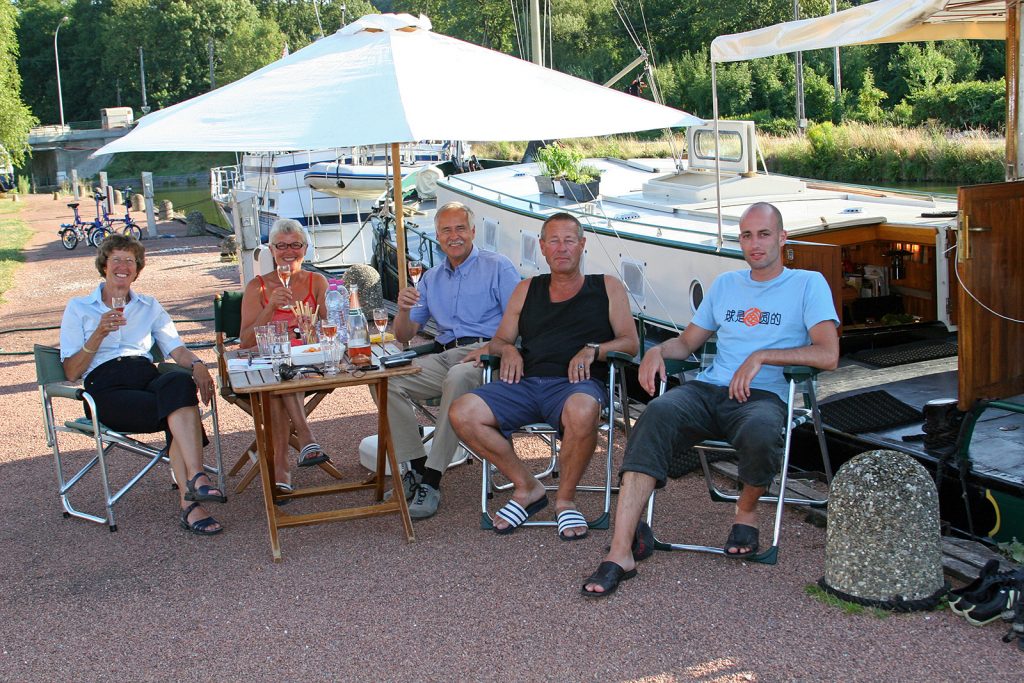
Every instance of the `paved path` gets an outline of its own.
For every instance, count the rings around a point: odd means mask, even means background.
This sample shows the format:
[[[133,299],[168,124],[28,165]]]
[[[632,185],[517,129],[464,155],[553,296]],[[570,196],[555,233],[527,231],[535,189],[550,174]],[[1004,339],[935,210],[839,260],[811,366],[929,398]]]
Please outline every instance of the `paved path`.
[[[437,517],[416,524],[417,543],[406,545],[393,517],[282,531],[285,562],[272,564],[258,489],[231,496],[228,504],[213,508],[228,530],[217,538],[197,538],[179,529],[166,468],[152,474],[120,505],[119,532],[60,516],[51,457],[44,441],[31,356],[0,357],[1,495],[0,568],[0,680],[221,680],[556,681],[1019,680],[1021,653],[999,641],[1003,625],[974,628],[950,612],[891,616],[847,615],[804,594],[822,574],[825,533],[787,512],[780,563],[772,567],[688,554],[658,554],[641,566],[639,576],[605,601],[584,600],[577,594],[582,579],[596,567],[610,536],[600,531],[581,543],[560,543],[553,529],[531,529],[502,538],[478,529],[478,464],[450,472],[443,483],[444,501]],[[36,232],[7,303],[0,307],[0,329],[58,324],[65,301],[95,286],[92,250],[65,251],[56,240],[55,226],[65,214],[63,203],[33,196],[23,212]],[[233,266],[220,264],[214,238],[174,238],[147,242],[148,260],[137,289],[159,297],[176,318],[210,317],[212,294],[237,285]],[[335,392],[317,412],[314,427],[346,475],[357,476],[357,442],[374,428],[373,406],[364,391]],[[730,509],[710,504],[697,477],[672,482],[661,499],[664,525],[699,542],[721,543],[728,529]],[[239,410],[222,403],[224,448],[232,454],[248,442],[251,425]],[[32,342],[55,344],[56,330],[0,334],[3,351],[30,350]],[[180,326],[188,342],[212,339],[211,322]],[[320,474],[301,470],[298,481],[314,480]]]

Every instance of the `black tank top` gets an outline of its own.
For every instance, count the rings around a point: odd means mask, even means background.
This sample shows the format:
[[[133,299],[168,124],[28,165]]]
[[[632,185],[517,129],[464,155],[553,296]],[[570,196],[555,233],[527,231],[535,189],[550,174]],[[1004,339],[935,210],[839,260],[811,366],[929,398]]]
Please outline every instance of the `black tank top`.
[[[583,286],[575,296],[563,302],[552,303],[550,299],[550,274],[544,274],[532,278],[519,320],[519,331],[524,362],[524,376],[567,376],[569,360],[589,342],[607,342],[615,337],[609,318],[609,307],[604,275],[586,275]],[[592,376],[601,381],[607,376],[607,369],[603,361],[592,366]]]

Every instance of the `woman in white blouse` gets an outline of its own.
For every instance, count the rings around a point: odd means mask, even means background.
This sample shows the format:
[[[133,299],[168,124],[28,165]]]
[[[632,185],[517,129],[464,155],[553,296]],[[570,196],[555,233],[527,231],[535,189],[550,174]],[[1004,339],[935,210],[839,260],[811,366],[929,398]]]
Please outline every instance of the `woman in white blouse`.
[[[214,535],[224,529],[201,505],[205,502],[224,502],[226,498],[204,472],[202,455],[205,441],[196,390],[207,405],[213,396],[213,378],[203,362],[184,346],[169,315],[155,299],[130,289],[145,265],[145,249],[136,239],[121,234],[105,238],[96,255],[96,266],[103,280],[91,294],[71,299],[64,312],[60,335],[62,364],[69,381],[84,377],[84,388],[94,398],[101,423],[117,431],[140,433],[165,431],[169,445],[169,456],[176,480],[187,484],[179,489],[181,527],[199,535]],[[179,365],[193,372],[159,373],[149,352],[154,343]],[[113,303],[124,305],[121,311]]]

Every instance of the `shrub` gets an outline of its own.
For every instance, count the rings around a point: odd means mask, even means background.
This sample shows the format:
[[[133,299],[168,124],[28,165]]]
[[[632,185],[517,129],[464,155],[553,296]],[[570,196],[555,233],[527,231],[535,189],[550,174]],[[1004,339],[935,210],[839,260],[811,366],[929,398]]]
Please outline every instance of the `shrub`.
[[[17,193],[21,195],[26,195],[30,193],[31,186],[29,177],[24,175],[18,175],[16,181],[17,189]]]
[[[936,85],[918,90],[909,99],[913,108],[913,119],[916,124],[931,120],[937,121],[948,127],[959,129],[978,127],[993,131],[1003,130],[1005,115],[1005,80],[997,81],[973,81]]]

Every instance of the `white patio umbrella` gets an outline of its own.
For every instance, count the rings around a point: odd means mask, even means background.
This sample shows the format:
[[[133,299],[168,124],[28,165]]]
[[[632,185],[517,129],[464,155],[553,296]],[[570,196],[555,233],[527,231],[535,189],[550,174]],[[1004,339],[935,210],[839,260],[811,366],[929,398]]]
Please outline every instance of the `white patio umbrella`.
[[[426,16],[367,15],[335,33],[224,87],[145,116],[131,133],[100,148],[96,155],[135,151],[294,151],[358,145],[393,144],[395,208],[402,206],[398,144],[433,139],[451,139],[484,141],[565,138],[687,126],[703,122],[692,115],[433,32]],[[400,279],[405,274],[405,240],[401,210],[396,210]]]

